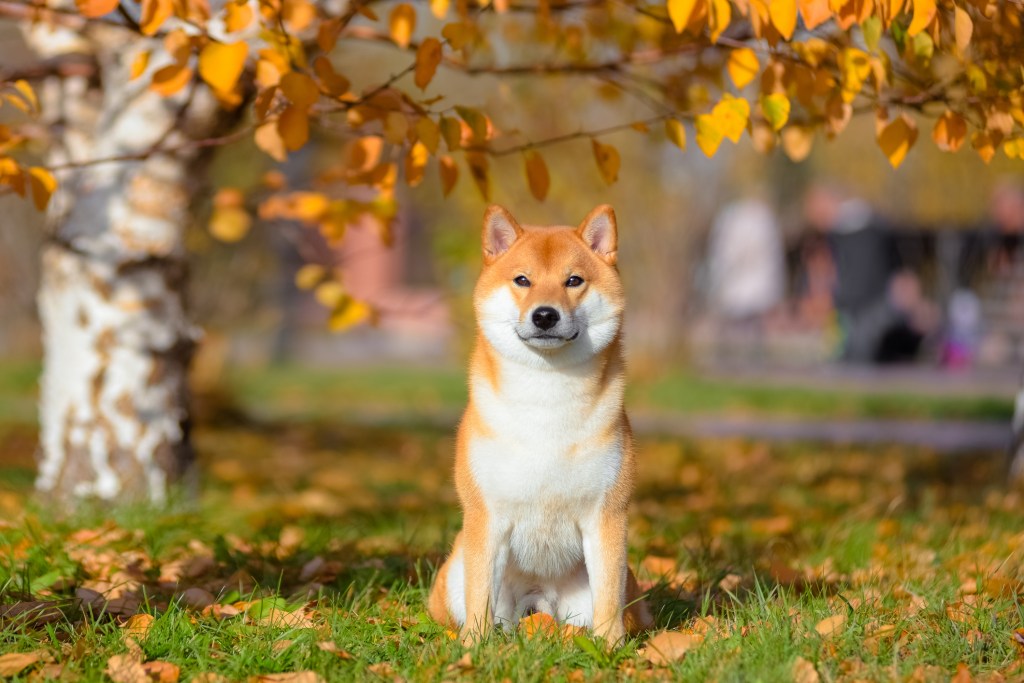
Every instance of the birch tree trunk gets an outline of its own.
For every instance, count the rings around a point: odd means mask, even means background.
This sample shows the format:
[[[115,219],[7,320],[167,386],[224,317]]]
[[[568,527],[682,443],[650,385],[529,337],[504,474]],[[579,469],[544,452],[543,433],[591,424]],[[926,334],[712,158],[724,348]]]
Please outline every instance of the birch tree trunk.
[[[186,373],[198,332],[188,319],[184,298],[186,278],[184,236],[193,188],[188,174],[195,155],[183,142],[208,134],[216,123],[213,108],[195,103],[195,92],[166,99],[146,89],[150,78],[128,79],[129,64],[150,41],[119,28],[101,27],[86,37],[99,64],[99,91],[64,81],[49,108],[61,117],[64,130],[51,162],[56,164],[108,157],[145,156],[143,160],[86,166],[63,178],[62,190],[55,200],[53,238],[44,249],[38,305],[43,331],[44,359],[39,412],[41,425],[37,489],[65,506],[80,498],[163,501],[172,483],[184,480],[192,469]],[[146,152],[178,146],[184,148],[173,155]]]

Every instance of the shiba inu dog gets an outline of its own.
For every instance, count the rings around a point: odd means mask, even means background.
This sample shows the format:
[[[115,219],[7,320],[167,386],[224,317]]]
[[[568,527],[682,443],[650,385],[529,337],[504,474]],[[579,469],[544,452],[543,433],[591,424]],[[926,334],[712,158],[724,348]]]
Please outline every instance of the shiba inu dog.
[[[651,617],[627,562],[627,514],[633,486],[635,463],[631,429],[623,407],[624,367],[622,344],[623,293],[617,269],[617,225],[611,206],[594,208],[578,228],[520,226],[506,209],[493,205],[485,213],[483,231],[484,266],[473,296],[478,332],[469,372],[469,401],[458,430],[454,477],[465,523],[432,588],[428,606],[433,619],[460,628],[463,640],[472,641],[496,624],[516,625],[522,616],[543,611],[568,624],[590,627],[610,645],[650,625]]]

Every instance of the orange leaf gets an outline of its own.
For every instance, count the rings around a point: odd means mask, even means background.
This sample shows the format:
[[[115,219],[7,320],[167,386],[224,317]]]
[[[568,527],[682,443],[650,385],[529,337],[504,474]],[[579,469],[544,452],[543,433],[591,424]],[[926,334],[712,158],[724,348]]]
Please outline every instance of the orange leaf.
[[[417,51],[414,79],[415,85],[422,90],[426,88],[433,78],[442,60],[442,45],[436,38],[430,37],[423,41]]]
[[[306,110],[295,105],[286,108],[281,114],[277,123],[277,129],[285,148],[289,151],[296,151],[307,143],[309,136],[309,118]]]
[[[686,147],[686,132],[682,122],[677,119],[667,119],[665,122],[665,129],[668,139],[680,149],[685,151]]]
[[[592,143],[593,154],[601,175],[605,182],[610,185],[616,182],[621,163],[621,158],[616,148],[610,145],[603,144],[594,139]]]
[[[248,27],[251,22],[253,17],[253,13],[251,8],[246,0],[242,0],[227,3],[224,10],[224,20],[226,31],[230,33],[238,32]]]
[[[150,50],[143,50],[136,55],[131,65],[130,70],[129,80],[134,80],[143,74],[148,66],[151,54]]]
[[[710,0],[710,18],[709,23],[710,35],[712,43],[716,43],[719,37],[729,25],[731,20],[731,6],[728,0]]]
[[[698,0],[668,0],[667,5],[668,13],[671,21],[677,33],[681,33],[687,26],[697,4]]]
[[[180,676],[180,668],[176,665],[172,663],[164,661],[151,661],[143,664],[143,668],[152,683],[177,683]]]
[[[543,158],[540,153],[534,150],[527,150],[524,154],[525,170],[530,191],[533,196],[539,201],[544,201],[548,193],[550,186],[550,178],[547,166]]]
[[[199,76],[215,91],[224,93],[233,90],[244,69],[245,61],[248,54],[248,46],[245,42],[225,43],[209,42],[199,54],[198,65]]]
[[[526,637],[531,638],[537,636],[553,636],[559,632],[559,627],[557,622],[554,617],[548,614],[540,612],[536,612],[519,620],[519,626]]]
[[[657,666],[664,666],[684,659],[687,653],[702,644],[704,639],[703,635],[670,630],[666,630],[657,633],[648,640],[644,648],[639,653],[642,658]]]
[[[348,92],[350,85],[349,80],[335,71],[329,59],[325,55],[320,55],[314,61],[313,68],[323,88],[330,94],[336,97],[340,96]]]
[[[142,9],[139,24],[141,32],[145,35],[150,36],[156,34],[159,29],[167,19],[171,17],[174,9],[172,0],[142,0]]]
[[[254,140],[257,146],[271,157],[277,161],[282,162],[287,159],[287,152],[282,138],[278,130],[277,122],[273,121],[268,121],[257,128],[254,136]]]
[[[429,157],[429,151],[425,145],[418,141],[410,147],[405,157],[404,164],[407,184],[411,187],[415,187],[422,181],[426,164]]]
[[[447,197],[456,185],[458,178],[458,167],[454,160],[449,156],[445,155],[438,158],[439,166],[439,173],[442,185],[443,196]]]
[[[390,34],[395,43],[404,48],[409,45],[416,23],[416,14],[414,9],[409,3],[401,3],[392,10],[389,17],[389,28]]]
[[[817,623],[814,630],[823,637],[828,638],[839,634],[845,626],[847,619],[845,614],[839,613],[826,618]]]
[[[968,13],[959,6],[954,6],[954,27],[955,43],[959,52],[963,53],[967,48],[970,43],[973,32],[973,23]]]
[[[933,141],[943,151],[957,152],[965,140],[967,132],[967,124],[962,116],[948,109],[936,122],[932,132]]]
[[[319,98],[319,91],[314,81],[307,75],[297,72],[290,72],[281,77],[279,85],[281,92],[298,108],[307,109],[317,102]]]
[[[802,657],[798,656],[794,662],[792,669],[792,677],[793,683],[820,683],[820,676],[812,663]]]
[[[171,96],[179,91],[183,88],[191,81],[193,74],[192,70],[182,65],[173,64],[164,67],[160,69],[153,74],[152,80],[150,88],[159,94],[165,97]]]
[[[924,30],[931,23],[935,16],[937,11],[935,0],[913,0],[913,18],[907,30],[908,35],[914,36]]]
[[[916,123],[905,114],[901,114],[883,127],[878,136],[877,141],[893,168],[897,168],[901,165],[917,138],[918,133]]]
[[[467,152],[465,156],[472,178],[484,200],[489,202],[490,196],[489,169],[488,157],[482,153],[474,152]]]
[[[0,655],[0,678],[14,677],[18,675],[27,668],[34,665],[42,660],[41,652],[33,652],[31,653],[11,653]]]
[[[781,131],[782,145],[783,150],[790,159],[795,162],[799,162],[805,159],[810,153],[812,149],[814,138],[814,129],[810,127],[791,125]]]
[[[76,0],[76,5],[80,13],[84,16],[90,18],[95,18],[103,16],[115,10],[119,4],[119,0]]]
[[[115,655],[108,659],[105,672],[111,679],[115,683],[150,683],[150,679],[141,662],[131,655]]]
[[[770,0],[769,9],[769,13],[772,23],[780,33],[784,39],[789,40],[792,36],[796,26],[797,20],[797,13],[796,0]]]

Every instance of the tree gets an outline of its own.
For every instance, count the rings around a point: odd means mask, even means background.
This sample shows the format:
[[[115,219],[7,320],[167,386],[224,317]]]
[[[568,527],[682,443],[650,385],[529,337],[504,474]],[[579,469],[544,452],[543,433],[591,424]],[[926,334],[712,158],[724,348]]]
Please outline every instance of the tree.
[[[689,137],[706,156],[747,133],[759,151],[780,147],[793,160],[805,158],[818,136],[836,137],[856,113],[875,114],[877,146],[895,169],[904,161],[927,119],[935,145],[953,153],[967,143],[987,162],[1000,150],[1010,158],[1024,158],[1024,52],[1021,39],[1024,6],[1013,0],[675,0],[649,4],[632,0],[432,0],[425,2],[270,0],[94,0],[0,1],[0,16],[19,25],[41,61],[3,72],[2,102],[22,113],[0,128],[0,185],[49,208],[57,229],[43,256],[45,274],[39,297],[45,340],[39,488],[61,496],[161,498],[190,465],[185,374],[195,337],[183,305],[183,227],[200,183],[195,165],[204,150],[248,138],[277,162],[307,145],[312,128],[343,136],[343,153],[322,175],[342,183],[341,193],[287,189],[275,175],[257,209],[261,218],[301,220],[338,242],[351,222],[371,218],[386,237],[397,182],[416,185],[431,166],[447,195],[464,169],[485,199],[490,195],[490,158],[520,154],[529,190],[542,200],[551,181],[544,153],[557,144],[589,139],[595,165],[607,184],[617,181],[621,155],[605,136],[629,128],[666,139],[688,153]],[[438,69],[538,79],[557,74],[615,86],[651,110],[647,115],[542,138],[497,129],[487,112],[431,86]],[[310,264],[298,277],[331,311],[331,326],[342,328],[372,315],[322,265]],[[408,56],[404,66],[387,78],[353,90],[361,65],[345,58],[356,44],[385,44]],[[247,197],[229,188],[216,196],[209,228],[226,242],[242,237],[251,221]],[[33,164],[25,160],[41,150],[46,159]]]

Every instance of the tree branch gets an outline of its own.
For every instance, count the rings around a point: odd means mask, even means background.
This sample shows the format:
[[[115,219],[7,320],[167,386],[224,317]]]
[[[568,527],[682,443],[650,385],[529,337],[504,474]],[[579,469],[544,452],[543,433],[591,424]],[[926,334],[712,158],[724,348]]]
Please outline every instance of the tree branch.
[[[98,67],[95,59],[90,55],[79,53],[73,53],[15,67],[0,68],[0,82],[6,81],[25,80],[37,80],[53,76],[62,78],[82,76],[90,77],[97,73]]]

